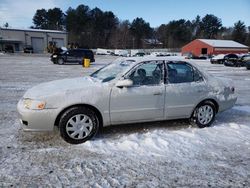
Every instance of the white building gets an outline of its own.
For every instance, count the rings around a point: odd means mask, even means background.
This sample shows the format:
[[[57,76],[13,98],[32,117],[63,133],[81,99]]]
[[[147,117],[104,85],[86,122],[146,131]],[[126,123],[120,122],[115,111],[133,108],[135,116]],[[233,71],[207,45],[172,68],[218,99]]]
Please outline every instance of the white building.
[[[66,47],[68,43],[68,33],[64,31],[49,30],[33,29],[22,29],[4,28],[0,28],[0,51],[4,50],[7,46],[13,48],[14,52],[19,52],[23,51],[23,48],[28,45],[33,47],[34,53],[41,53],[45,52],[48,46],[49,42],[53,42],[56,43],[57,47],[65,46]]]

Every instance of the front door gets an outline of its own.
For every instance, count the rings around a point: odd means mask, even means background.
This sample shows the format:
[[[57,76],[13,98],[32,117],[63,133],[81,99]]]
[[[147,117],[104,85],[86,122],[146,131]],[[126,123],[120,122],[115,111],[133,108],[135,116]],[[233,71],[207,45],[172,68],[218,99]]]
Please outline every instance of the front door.
[[[160,120],[163,119],[164,113],[165,86],[163,82],[163,62],[157,61],[151,61],[149,62],[145,62],[140,64],[131,71],[126,77],[127,78],[133,80],[133,86],[129,87],[119,88],[114,86],[111,91],[110,106],[110,115],[112,124],[121,123],[126,123],[142,121]]]

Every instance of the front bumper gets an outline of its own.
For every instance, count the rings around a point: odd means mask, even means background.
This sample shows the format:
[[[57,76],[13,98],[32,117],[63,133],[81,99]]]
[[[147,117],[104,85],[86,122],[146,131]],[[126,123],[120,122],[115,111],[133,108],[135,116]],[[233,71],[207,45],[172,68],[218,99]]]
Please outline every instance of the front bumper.
[[[31,110],[24,108],[23,102],[24,101],[20,100],[17,105],[17,109],[18,115],[22,128],[26,131],[52,131],[54,130],[54,126],[55,120],[57,116],[57,109],[51,109],[35,110]]]
[[[57,58],[51,57],[50,56],[50,61],[54,63],[55,65],[57,62]]]

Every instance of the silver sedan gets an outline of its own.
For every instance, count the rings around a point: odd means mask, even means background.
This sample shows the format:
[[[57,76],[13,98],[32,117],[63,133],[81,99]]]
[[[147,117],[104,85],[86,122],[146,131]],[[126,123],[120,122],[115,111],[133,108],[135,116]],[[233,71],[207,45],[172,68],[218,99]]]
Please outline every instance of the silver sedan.
[[[210,126],[214,120],[216,113],[229,109],[235,104],[237,98],[235,94],[235,90],[230,81],[217,78],[203,71],[195,64],[186,62],[181,59],[166,57],[136,57],[134,58],[125,58],[119,59],[86,77],[58,80],[41,84],[29,89],[18,103],[17,107],[22,127],[27,131],[50,131],[57,127],[59,128],[62,138],[67,142],[74,144],[82,143],[93,137],[101,127],[117,124],[122,124],[186,118],[201,128]]]

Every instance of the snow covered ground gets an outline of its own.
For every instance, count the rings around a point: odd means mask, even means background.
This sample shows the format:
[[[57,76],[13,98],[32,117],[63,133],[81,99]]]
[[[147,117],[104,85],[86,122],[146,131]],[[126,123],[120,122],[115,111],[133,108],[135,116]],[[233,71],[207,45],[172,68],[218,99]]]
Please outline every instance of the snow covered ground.
[[[218,115],[212,127],[201,129],[191,126],[185,121],[173,121],[126,125],[105,128],[96,138],[81,145],[69,145],[61,139],[58,132],[50,133],[28,133],[21,130],[17,119],[16,104],[27,89],[39,83],[62,78],[68,78],[86,75],[114,59],[114,57],[104,56],[96,56],[96,62],[90,68],[84,69],[79,65],[55,65],[50,62],[48,56],[6,55],[0,55],[0,187],[63,187],[67,186],[74,187],[206,187],[250,187],[250,72],[243,68],[233,68],[220,65],[212,65],[207,61],[199,61],[201,65],[211,73],[217,76],[230,78],[234,81],[238,95],[238,101],[234,108]]]

